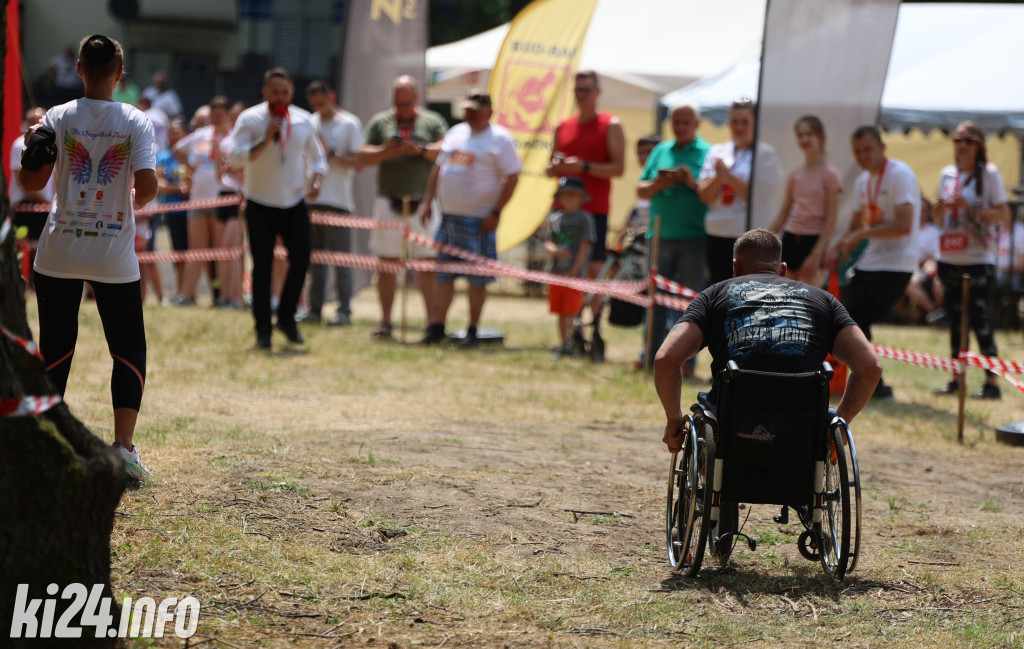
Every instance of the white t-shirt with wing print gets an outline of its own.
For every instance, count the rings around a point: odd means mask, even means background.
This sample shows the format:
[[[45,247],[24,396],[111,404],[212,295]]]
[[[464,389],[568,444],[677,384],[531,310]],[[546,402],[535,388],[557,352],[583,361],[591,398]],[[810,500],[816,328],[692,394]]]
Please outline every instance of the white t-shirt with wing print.
[[[47,112],[43,123],[56,131],[58,152],[54,173],[56,180],[56,197],[40,240],[34,267],[38,272],[51,277],[80,279],[111,283],[125,283],[139,280],[140,274],[134,247],[135,226],[131,195],[136,170],[155,168],[154,127],[142,112],[127,104],[82,98],[56,107]]]

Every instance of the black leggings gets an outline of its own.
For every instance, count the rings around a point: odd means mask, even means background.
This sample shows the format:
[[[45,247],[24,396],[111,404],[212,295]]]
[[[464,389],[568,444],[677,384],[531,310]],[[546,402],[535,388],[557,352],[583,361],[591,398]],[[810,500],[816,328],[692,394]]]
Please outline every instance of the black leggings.
[[[90,281],[94,294],[109,352],[113,360],[111,376],[111,396],[114,409],[126,408],[138,411],[141,404],[146,374],[146,347],[140,281],[115,284]],[[65,393],[78,335],[78,317],[84,280],[56,278],[36,272],[34,276],[39,318],[39,348],[46,364],[47,374],[61,396]]]
[[[951,357],[955,358],[959,355],[961,331],[961,319],[964,306],[962,302],[962,274],[970,274],[970,289],[968,309],[968,328],[974,330],[981,354],[985,356],[998,356],[998,351],[990,317],[995,291],[995,265],[980,265],[958,266],[939,262],[938,267],[938,276],[944,288],[944,306],[949,316]],[[986,369],[987,376],[993,374]]]

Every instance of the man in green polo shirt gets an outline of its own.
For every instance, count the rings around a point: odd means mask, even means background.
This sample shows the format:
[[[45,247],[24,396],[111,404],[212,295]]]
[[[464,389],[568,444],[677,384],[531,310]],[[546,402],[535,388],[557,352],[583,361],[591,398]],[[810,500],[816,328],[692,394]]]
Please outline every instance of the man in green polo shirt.
[[[393,107],[373,115],[365,127],[364,142],[357,155],[361,166],[379,165],[377,194],[373,211],[373,219],[392,225],[399,223],[407,224],[410,230],[433,240],[438,222],[424,226],[416,215],[443,139],[448,127],[442,116],[419,106],[420,95],[413,77],[403,75],[394,80],[393,87]],[[382,313],[381,325],[371,335],[378,339],[390,339],[392,335],[391,315],[397,284],[396,275],[380,272],[377,278],[377,290]],[[382,261],[393,262],[402,258],[404,236],[401,229],[381,228],[371,231],[370,248]],[[437,301],[434,297],[434,274],[425,272],[418,278],[429,322],[436,322]],[[432,249],[409,243],[409,258],[432,258],[436,255]],[[422,342],[431,343],[441,342],[429,331]],[[408,219],[403,214],[403,197],[408,199]]]
[[[650,226],[647,232],[648,239],[653,236],[657,222],[659,241],[657,264],[652,264],[659,274],[696,291],[702,290],[706,284],[705,222],[706,206],[697,195],[697,178],[711,145],[695,134],[700,123],[700,110],[692,104],[681,104],[671,111],[671,124],[675,140],[658,143],[648,158],[638,184],[638,197],[650,199]],[[650,344],[647,350],[647,358],[651,359],[681,314],[678,311],[656,304]],[[684,377],[693,374],[694,359],[690,359],[683,367]]]

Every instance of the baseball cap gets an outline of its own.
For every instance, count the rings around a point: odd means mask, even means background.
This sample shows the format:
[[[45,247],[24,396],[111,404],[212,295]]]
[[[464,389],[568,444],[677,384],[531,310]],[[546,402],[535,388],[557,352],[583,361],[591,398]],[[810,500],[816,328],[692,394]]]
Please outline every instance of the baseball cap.
[[[478,91],[470,91],[467,95],[466,99],[460,102],[458,106],[459,110],[463,112],[468,109],[477,110],[481,110],[485,108],[490,108],[492,104],[490,95],[484,92]]]
[[[582,181],[580,178],[571,176],[559,177],[556,195],[561,192],[570,191],[579,193],[585,196],[586,192]]]

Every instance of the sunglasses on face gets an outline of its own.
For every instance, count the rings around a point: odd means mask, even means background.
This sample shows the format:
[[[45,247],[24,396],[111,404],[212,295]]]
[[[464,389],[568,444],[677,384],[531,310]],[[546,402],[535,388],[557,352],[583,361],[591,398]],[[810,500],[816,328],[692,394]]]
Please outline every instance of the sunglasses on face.
[[[974,144],[978,141],[969,137],[958,137],[953,137],[953,142],[957,144]]]

